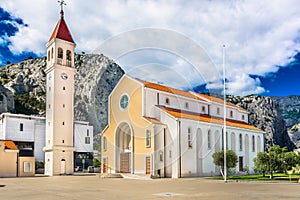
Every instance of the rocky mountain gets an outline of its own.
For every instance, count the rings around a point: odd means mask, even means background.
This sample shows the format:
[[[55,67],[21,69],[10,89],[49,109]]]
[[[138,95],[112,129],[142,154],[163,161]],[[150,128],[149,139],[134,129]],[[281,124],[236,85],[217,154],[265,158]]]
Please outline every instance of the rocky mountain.
[[[281,147],[286,146],[290,150],[294,149],[295,147],[294,143],[291,140],[288,134],[284,119],[282,118],[278,103],[276,103],[273,99],[269,97],[259,96],[249,96],[241,98],[239,97],[234,97],[232,96],[228,98],[228,102],[229,101],[240,106],[250,112],[249,117],[249,123],[257,127],[266,132],[265,137],[265,147],[267,148],[273,144],[277,144],[281,146]]]
[[[289,127],[289,128],[298,123],[300,123],[300,96],[292,95],[291,96],[281,97],[272,97],[272,99],[279,104],[280,111],[286,123],[287,127]]]
[[[107,108],[108,96],[121,77],[123,76],[124,72],[115,62],[102,55],[84,55],[75,55],[75,67],[77,71],[75,78],[75,120],[88,121],[94,126],[94,134],[101,132],[107,123]],[[0,112],[7,112],[42,115],[41,116],[45,115],[45,97],[46,75],[44,71],[46,67],[46,57],[26,60],[19,63],[6,65],[0,68]]]
[[[296,124],[290,128],[288,129],[288,133],[291,139],[295,144],[297,148],[300,148],[300,123]]]
[[[96,55],[84,54],[82,55],[75,55],[75,67],[77,71],[75,78],[75,120],[88,121],[94,126],[94,134],[96,139],[96,143],[99,143],[99,134],[107,124],[107,108],[108,96],[125,72],[113,61],[102,55]],[[0,112],[7,112],[42,115],[45,115],[45,76],[46,58],[30,59],[14,64],[7,65],[0,68]],[[260,128],[266,132],[266,146],[277,144],[293,149],[295,145],[291,141],[288,135],[284,120],[281,116],[281,112],[285,112],[284,108],[288,108],[290,114],[299,107],[288,106],[295,104],[293,98],[289,99],[290,103],[286,103],[284,107],[277,106],[282,101],[275,98],[275,102],[271,97],[249,96],[244,98],[234,97],[230,97],[228,100],[244,108],[250,112],[249,120],[251,124]]]

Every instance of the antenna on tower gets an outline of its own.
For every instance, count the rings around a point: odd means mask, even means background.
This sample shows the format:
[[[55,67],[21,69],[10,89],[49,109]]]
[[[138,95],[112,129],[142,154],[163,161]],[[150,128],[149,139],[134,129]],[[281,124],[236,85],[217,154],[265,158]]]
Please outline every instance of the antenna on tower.
[[[64,16],[63,6],[66,5],[65,1],[63,0],[58,0],[59,5],[61,6],[61,11],[60,12],[62,19]]]

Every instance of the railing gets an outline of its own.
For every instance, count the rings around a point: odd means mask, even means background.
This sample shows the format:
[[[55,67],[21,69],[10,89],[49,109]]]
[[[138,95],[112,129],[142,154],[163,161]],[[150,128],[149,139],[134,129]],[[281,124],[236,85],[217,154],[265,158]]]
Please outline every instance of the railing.
[[[57,58],[57,64],[69,67],[72,67],[72,62],[69,60],[66,61],[66,64],[63,63],[63,59],[59,58]]]

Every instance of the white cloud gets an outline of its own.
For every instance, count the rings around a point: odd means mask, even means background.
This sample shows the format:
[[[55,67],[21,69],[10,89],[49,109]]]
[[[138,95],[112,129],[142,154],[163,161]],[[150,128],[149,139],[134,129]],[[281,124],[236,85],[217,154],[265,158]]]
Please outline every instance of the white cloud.
[[[109,38],[133,30],[144,28],[167,29],[185,36],[204,48],[215,65],[208,65],[215,67],[222,75],[222,45],[226,43],[226,64],[229,92],[240,95],[264,92],[260,81],[249,76],[250,75],[266,76],[269,72],[276,72],[279,65],[284,65],[290,62],[292,57],[300,50],[299,38],[300,26],[300,14],[299,10],[300,4],[299,0],[275,0],[271,2],[258,0],[246,1],[198,1],[194,0],[188,1],[130,1],[117,0],[109,1],[90,0],[86,1],[73,1],[67,0],[65,11],[66,20],[77,43],[77,51],[91,52]],[[11,50],[16,53],[31,50],[39,54],[45,54],[45,45],[59,17],[59,8],[56,1],[38,0],[31,0],[29,4],[28,0],[5,0],[0,2],[0,6],[24,20],[30,26],[21,28],[16,36],[9,38],[12,42]],[[178,49],[184,55],[191,55],[187,58],[178,56],[174,60],[154,61],[183,76],[191,84],[196,85],[199,79],[188,66],[196,68],[204,65],[199,62],[190,64],[190,60],[197,58],[197,52],[191,51],[191,46],[183,46],[179,43]],[[140,66],[146,66],[147,62],[141,63],[143,55],[135,62],[131,60],[131,66],[129,66],[128,59],[124,63],[118,62],[126,69],[126,67],[137,67],[146,73]],[[162,47],[170,47],[173,51],[178,41],[171,37],[159,41]],[[171,77],[162,77],[165,82],[175,82]],[[215,87],[220,84],[211,82],[209,87]],[[123,43],[117,46],[121,48],[127,45]],[[146,34],[143,39],[148,40]]]
[[[227,88],[226,92],[229,94],[243,96],[251,94],[259,94],[263,92],[267,92],[265,89],[260,86],[260,80],[257,78],[252,78],[248,76],[248,75],[244,73],[240,73],[240,74],[235,75],[232,80],[228,83],[226,88]]]

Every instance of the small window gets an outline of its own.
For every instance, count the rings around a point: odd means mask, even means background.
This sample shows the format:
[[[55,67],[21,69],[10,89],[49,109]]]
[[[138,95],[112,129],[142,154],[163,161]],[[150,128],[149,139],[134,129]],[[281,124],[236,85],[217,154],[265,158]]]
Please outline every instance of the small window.
[[[53,57],[54,51],[52,46],[51,53],[51,57],[53,60]]]
[[[169,158],[172,158],[172,152],[173,151],[169,150]]]
[[[252,139],[252,151],[255,152],[255,136],[253,134]]]
[[[48,106],[49,110],[51,106],[50,107],[50,103]]]
[[[50,60],[50,51],[48,51],[48,63]]]
[[[242,116],[242,120],[245,120],[245,116],[243,114]]]
[[[206,110],[205,106],[202,106],[202,112],[205,112]]]
[[[48,126],[50,126],[50,122],[48,122]]]
[[[49,91],[51,91],[51,87],[49,87]]]
[[[107,151],[107,138],[105,137],[103,137],[103,151]]]
[[[217,114],[220,115],[220,108],[218,106],[217,110]]]
[[[20,123],[20,131],[23,131],[23,123]]]
[[[233,111],[231,109],[230,114],[231,119],[233,116]]]
[[[146,147],[151,147],[151,131],[150,130],[146,130]]]
[[[71,51],[69,50],[67,50],[67,54],[65,55],[68,57],[66,57],[68,61],[71,61]]]
[[[208,146],[207,145],[208,149],[211,149],[211,132],[212,131],[208,130],[207,141],[208,142],[207,144]]]
[[[32,163],[30,162],[24,162],[24,167],[23,171],[26,173],[28,173],[32,171]]]
[[[243,143],[242,138],[242,134],[239,134],[239,148],[241,152],[243,149]]]
[[[66,90],[65,86],[63,86],[63,90]]]
[[[192,139],[191,130],[192,129],[188,128],[188,147],[191,148],[192,148]]]
[[[62,144],[63,143],[66,141],[62,140]]]
[[[58,48],[58,57],[59,59],[63,59],[63,49],[62,48]]]
[[[159,158],[160,162],[163,162],[163,151],[159,151]]]
[[[90,137],[85,137],[85,144],[90,144]]]
[[[187,101],[185,104],[185,108],[188,109],[189,109],[189,103]]]
[[[87,136],[89,136],[89,129],[87,129]]]
[[[170,103],[170,102],[169,98],[166,98],[165,100],[165,104],[169,105]]]
[[[65,108],[65,104],[63,104],[63,108]]]
[[[62,125],[65,125],[65,122],[62,122]]]

